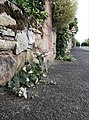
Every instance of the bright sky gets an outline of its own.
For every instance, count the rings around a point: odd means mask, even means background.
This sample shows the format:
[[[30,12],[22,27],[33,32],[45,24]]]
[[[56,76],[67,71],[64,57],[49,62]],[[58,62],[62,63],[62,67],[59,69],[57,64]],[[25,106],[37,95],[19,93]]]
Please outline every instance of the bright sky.
[[[79,31],[76,36],[76,37],[79,42],[83,42],[85,39],[89,38],[89,0],[78,0],[78,9],[76,17],[78,18],[78,23]]]

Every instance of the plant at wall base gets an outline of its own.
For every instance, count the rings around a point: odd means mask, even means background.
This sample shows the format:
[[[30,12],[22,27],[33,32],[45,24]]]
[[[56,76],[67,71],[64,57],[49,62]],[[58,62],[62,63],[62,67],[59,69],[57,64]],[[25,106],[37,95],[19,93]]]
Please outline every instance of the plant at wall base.
[[[20,97],[23,96],[26,98],[27,98],[27,88],[35,87],[33,86],[36,85],[39,81],[41,78],[41,77],[43,74],[45,70],[45,67],[43,70],[43,65],[44,65],[43,63],[45,55],[44,54],[43,52],[42,54],[38,55],[37,56],[37,61],[38,59],[39,63],[37,63],[32,60],[30,62],[26,63],[24,67],[23,68],[22,67],[20,71],[15,74],[11,81],[8,82],[8,88],[14,93]]]
[[[68,53],[67,53],[63,56],[59,55],[57,59],[61,61],[70,61],[71,62],[76,60],[73,56]]]

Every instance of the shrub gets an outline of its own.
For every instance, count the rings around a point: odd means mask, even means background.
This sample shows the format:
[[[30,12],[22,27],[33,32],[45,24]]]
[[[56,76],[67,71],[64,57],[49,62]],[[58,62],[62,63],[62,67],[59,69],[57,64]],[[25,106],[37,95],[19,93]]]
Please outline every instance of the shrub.
[[[42,75],[45,69],[43,69],[43,64],[44,56],[45,56],[43,52],[42,54],[38,55],[37,54],[37,59],[39,62],[40,63],[35,63],[32,59],[30,62],[26,63],[24,67],[22,67],[20,71],[15,74],[11,81],[8,82],[8,87],[12,92],[21,97],[21,96],[25,96],[23,97],[27,98],[27,88],[34,87],[32,86],[36,85],[41,78]]]
[[[57,59],[63,61],[71,61],[69,62],[74,61],[77,60],[71,55],[67,53],[63,56],[59,55]]]
[[[76,46],[80,46],[80,42],[76,40]]]

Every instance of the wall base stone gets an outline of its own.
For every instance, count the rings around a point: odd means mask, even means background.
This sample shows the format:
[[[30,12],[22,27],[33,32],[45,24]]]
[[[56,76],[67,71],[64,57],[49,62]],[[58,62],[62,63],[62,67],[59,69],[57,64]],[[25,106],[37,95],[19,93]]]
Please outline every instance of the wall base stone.
[[[2,84],[2,86],[6,84],[7,81],[11,80],[15,72],[16,72],[17,64],[15,56],[14,57],[11,53],[5,52],[0,52],[0,87]]]

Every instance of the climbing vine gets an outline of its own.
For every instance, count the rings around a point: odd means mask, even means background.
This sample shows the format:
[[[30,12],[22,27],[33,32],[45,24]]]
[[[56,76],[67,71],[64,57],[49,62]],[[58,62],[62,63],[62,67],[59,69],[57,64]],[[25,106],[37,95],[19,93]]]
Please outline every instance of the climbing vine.
[[[30,16],[34,16],[35,18],[38,22],[42,22],[46,19],[48,15],[46,11],[45,10],[44,6],[45,4],[45,0],[9,0],[18,6],[23,12],[25,12]]]
[[[69,31],[68,27],[65,27],[61,29],[60,34],[58,31],[57,35],[58,33],[57,38],[57,42],[56,47],[57,51],[56,55],[57,53],[57,57],[58,59],[60,55],[61,56],[63,57],[65,54],[67,46],[67,43],[69,40],[70,35],[69,37]]]

